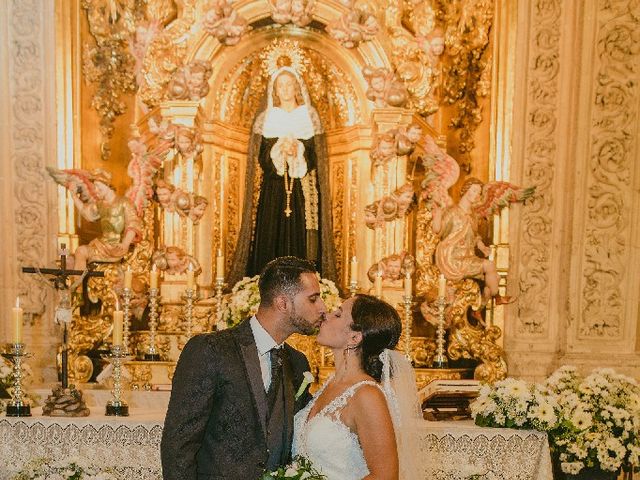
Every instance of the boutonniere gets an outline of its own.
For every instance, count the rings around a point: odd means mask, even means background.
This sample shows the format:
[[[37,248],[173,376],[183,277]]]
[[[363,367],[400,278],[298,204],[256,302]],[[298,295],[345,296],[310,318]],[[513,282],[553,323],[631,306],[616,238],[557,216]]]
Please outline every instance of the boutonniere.
[[[295,400],[298,400],[299,398],[304,392],[309,385],[315,381],[315,379],[313,375],[310,371],[305,371],[303,375],[305,377],[304,378],[295,396]]]

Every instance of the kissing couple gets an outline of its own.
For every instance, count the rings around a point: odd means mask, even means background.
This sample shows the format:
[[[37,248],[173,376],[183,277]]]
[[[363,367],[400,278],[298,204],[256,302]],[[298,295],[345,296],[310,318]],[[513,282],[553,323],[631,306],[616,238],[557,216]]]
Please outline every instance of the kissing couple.
[[[414,480],[420,478],[416,467],[418,444],[416,429],[421,418],[413,369],[402,354],[394,350],[400,338],[402,326],[398,312],[387,303],[369,295],[357,295],[347,300],[334,312],[328,313],[321,297],[319,281],[313,263],[294,257],[279,257],[267,264],[260,275],[259,288],[261,301],[256,315],[231,329],[195,336],[185,345],[176,368],[161,444],[163,480],[258,480],[264,474],[287,464],[293,455],[303,455],[329,480]],[[311,335],[319,330],[316,342],[332,350],[335,361],[335,372],[312,397],[308,390],[309,363],[305,356],[284,342],[293,333]]]

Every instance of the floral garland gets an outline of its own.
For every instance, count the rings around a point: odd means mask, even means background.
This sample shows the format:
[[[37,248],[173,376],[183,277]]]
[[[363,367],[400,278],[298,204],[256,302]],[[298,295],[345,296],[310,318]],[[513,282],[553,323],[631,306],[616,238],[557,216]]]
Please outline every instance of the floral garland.
[[[118,477],[112,474],[109,469],[104,470],[94,464],[88,458],[77,456],[72,456],[59,460],[54,460],[46,458],[40,458],[32,460],[25,465],[22,470],[11,479],[13,480],[118,480]]]
[[[218,323],[218,328],[232,327],[238,324],[243,320],[253,315],[257,312],[260,301],[260,296],[258,286],[259,275],[252,277],[245,277],[232,288],[231,294],[224,298],[222,311]],[[341,301],[337,287],[331,280],[319,278],[321,297],[325,304],[328,311],[333,311],[340,305]]]

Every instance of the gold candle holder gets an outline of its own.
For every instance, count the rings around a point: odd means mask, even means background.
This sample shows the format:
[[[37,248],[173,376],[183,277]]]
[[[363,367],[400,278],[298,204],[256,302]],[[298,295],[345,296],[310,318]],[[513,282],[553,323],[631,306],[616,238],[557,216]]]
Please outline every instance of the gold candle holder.
[[[124,354],[128,355],[130,353],[129,346],[130,327],[131,311],[131,301],[133,294],[132,289],[125,287],[122,294],[123,302],[123,340],[122,347]]]
[[[12,343],[12,350],[9,356],[13,364],[13,386],[14,386],[12,398],[7,404],[6,411],[6,416],[11,417],[31,417],[30,406],[23,398],[22,381],[23,372],[22,363],[22,359],[30,355],[25,352],[25,343]]]
[[[185,328],[185,334],[187,341],[192,337],[193,319],[193,311],[194,303],[197,297],[197,290],[194,288],[187,288],[184,293],[183,298],[185,302],[184,308]]]
[[[107,402],[105,415],[110,416],[129,416],[129,406],[122,398],[122,364],[128,357],[123,345],[113,345],[111,349],[111,354],[106,357],[112,363],[113,367],[112,374],[113,382],[112,399]]]
[[[403,303],[402,301],[403,309],[403,332],[404,352],[407,359],[410,363],[412,361],[411,356],[411,344],[412,314],[412,304],[413,304],[411,295],[403,295]]]
[[[157,349],[156,342],[156,337],[158,321],[158,312],[159,292],[159,288],[149,288],[149,318],[150,340],[148,349],[144,356],[145,360],[150,361],[160,361],[160,355]]]
[[[448,359],[446,355],[445,344],[445,311],[446,301],[442,296],[436,300],[436,304],[438,307],[438,322],[436,332],[436,352],[433,364],[434,368],[448,368]]]

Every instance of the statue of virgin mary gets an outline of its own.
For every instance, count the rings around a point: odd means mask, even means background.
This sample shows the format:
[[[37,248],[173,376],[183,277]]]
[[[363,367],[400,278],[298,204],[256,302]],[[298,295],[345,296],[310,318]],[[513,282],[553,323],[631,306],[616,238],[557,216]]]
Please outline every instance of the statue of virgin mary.
[[[232,269],[227,280],[231,286],[245,275],[252,276],[258,274],[267,263],[276,257],[293,255],[313,261],[323,277],[336,280],[335,257],[331,219],[331,200],[329,186],[329,165],[325,135],[317,112],[311,104],[305,85],[294,69],[282,66],[273,73],[268,84],[267,95],[267,108],[257,115],[252,128],[248,156],[242,224]],[[255,189],[260,190],[256,202]]]

